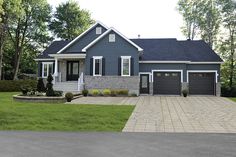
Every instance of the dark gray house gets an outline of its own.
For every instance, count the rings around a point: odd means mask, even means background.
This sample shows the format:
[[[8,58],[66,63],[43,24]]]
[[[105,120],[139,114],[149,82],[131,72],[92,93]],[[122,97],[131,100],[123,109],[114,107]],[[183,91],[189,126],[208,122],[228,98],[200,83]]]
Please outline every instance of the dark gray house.
[[[113,28],[108,28],[100,22],[96,22],[93,26],[71,41],[55,41],[35,59],[38,63],[38,77],[46,78],[52,72],[54,79],[54,88],[58,90],[69,91],[81,91],[84,86],[87,89],[128,89],[130,93],[145,94],[154,94],[181,95],[181,90],[185,89],[189,90],[190,95],[220,95],[220,67],[222,60],[203,40],[195,41],[179,41],[175,39],[129,39]]]

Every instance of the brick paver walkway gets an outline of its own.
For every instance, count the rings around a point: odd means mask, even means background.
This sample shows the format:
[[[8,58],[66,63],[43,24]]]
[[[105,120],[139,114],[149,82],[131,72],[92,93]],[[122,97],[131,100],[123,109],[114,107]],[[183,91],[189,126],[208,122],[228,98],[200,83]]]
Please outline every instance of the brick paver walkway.
[[[226,98],[209,96],[210,97],[196,97],[198,96],[184,98],[179,96],[140,96],[137,101],[133,101],[136,105],[135,109],[132,114],[124,128],[122,132],[195,132],[228,133],[236,133],[236,103]]]

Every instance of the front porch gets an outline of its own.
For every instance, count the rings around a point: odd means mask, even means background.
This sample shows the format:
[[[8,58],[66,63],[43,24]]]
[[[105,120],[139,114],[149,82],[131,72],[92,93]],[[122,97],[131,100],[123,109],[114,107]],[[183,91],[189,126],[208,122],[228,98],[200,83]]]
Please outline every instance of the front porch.
[[[55,59],[54,70],[54,75],[53,73],[54,81],[54,90],[59,90],[64,92],[68,92],[79,93],[83,90],[84,84],[84,77],[83,79],[85,68],[85,59],[83,58],[66,58],[68,59],[61,58],[57,58]]]

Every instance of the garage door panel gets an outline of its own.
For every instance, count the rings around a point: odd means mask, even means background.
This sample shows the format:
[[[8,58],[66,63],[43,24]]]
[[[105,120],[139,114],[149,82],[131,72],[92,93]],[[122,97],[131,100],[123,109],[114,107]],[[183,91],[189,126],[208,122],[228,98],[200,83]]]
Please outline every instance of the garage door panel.
[[[181,82],[180,84],[181,77],[180,73],[176,72],[156,72],[158,73],[154,73],[154,82],[153,86],[154,90],[154,94],[165,94],[176,95],[180,95],[180,88]]]
[[[213,73],[190,73],[189,76],[189,92],[190,94],[203,95],[214,95],[215,87],[215,74]]]

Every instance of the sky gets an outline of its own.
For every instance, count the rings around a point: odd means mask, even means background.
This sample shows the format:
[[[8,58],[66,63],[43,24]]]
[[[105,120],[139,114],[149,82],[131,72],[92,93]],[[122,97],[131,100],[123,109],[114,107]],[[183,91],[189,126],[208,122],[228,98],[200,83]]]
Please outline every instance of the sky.
[[[123,34],[129,38],[137,38],[139,34],[143,38],[176,38],[179,40],[185,39],[181,32],[180,28],[183,24],[182,16],[178,12],[176,8],[178,0],[78,0],[80,7],[87,10],[91,13],[91,17],[95,20],[101,21],[104,24],[109,27],[113,27]],[[47,0],[54,8],[62,2],[66,2],[66,0]]]

